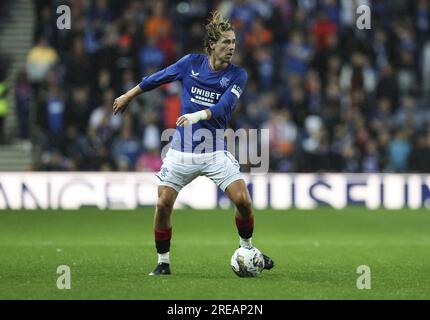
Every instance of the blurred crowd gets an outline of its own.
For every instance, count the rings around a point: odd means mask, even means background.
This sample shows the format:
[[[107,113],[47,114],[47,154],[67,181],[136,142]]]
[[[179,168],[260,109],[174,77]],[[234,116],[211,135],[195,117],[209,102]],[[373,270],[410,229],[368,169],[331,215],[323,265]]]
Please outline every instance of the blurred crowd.
[[[142,77],[169,65],[190,52],[201,53],[205,26],[210,10],[218,9],[235,25],[237,41],[234,63],[248,70],[249,80],[231,124],[233,129],[243,128],[270,129],[270,170],[277,172],[427,172],[430,161],[430,0],[405,1],[401,0],[286,0],[182,1],[94,0],[54,1],[38,0],[34,46],[28,54],[26,71],[20,74],[16,82],[16,102],[20,138],[32,137],[42,150],[41,157],[35,161],[33,170],[126,171],[157,171],[161,164],[160,152],[164,145],[159,137],[165,128],[173,128],[180,111],[180,83],[172,83],[142,95],[131,104],[127,112],[120,116],[114,116],[111,111],[113,99],[139,83]],[[61,3],[71,7],[72,21],[71,30],[58,30],[56,9]],[[362,4],[371,6],[371,30],[360,30],[356,25],[356,8]],[[29,109],[34,107],[36,126],[30,133]]]

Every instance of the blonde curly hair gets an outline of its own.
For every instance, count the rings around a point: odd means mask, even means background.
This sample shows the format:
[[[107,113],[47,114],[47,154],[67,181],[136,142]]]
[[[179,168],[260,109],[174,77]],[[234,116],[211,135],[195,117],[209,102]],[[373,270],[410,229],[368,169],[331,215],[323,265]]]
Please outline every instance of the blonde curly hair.
[[[206,32],[204,40],[204,49],[206,53],[210,55],[212,50],[210,47],[210,43],[217,42],[220,38],[222,33],[228,31],[234,31],[233,25],[231,24],[229,20],[223,18],[223,17],[219,11],[214,11],[211,15],[209,22],[205,27]]]

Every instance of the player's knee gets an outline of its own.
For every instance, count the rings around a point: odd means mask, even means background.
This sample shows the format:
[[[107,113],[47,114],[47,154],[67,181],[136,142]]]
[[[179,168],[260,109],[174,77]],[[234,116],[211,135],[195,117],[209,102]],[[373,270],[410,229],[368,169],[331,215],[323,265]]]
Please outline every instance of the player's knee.
[[[168,198],[164,197],[160,197],[157,202],[157,213],[162,216],[166,216],[166,217],[170,215],[173,209],[173,201],[170,201]]]
[[[244,215],[250,215],[252,212],[252,202],[250,198],[247,194],[243,193],[239,194],[238,194],[235,199],[235,204],[239,211]]]

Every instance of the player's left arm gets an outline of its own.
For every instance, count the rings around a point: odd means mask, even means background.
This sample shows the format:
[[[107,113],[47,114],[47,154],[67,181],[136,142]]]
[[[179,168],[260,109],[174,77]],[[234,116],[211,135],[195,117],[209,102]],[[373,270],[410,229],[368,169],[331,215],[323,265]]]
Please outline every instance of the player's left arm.
[[[212,118],[218,118],[222,117],[227,113],[233,111],[246,85],[247,79],[247,73],[242,69],[241,72],[234,82],[225,92],[220,99],[218,103],[211,107],[207,109],[192,113],[182,115],[178,118],[176,122],[177,126],[190,125],[198,122],[202,120],[208,120]]]

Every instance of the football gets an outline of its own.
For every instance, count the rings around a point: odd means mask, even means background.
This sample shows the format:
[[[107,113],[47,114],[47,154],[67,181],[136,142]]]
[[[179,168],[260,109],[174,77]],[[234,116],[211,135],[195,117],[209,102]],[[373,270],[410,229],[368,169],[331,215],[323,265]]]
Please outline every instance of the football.
[[[262,253],[258,249],[254,247],[244,248],[246,247],[239,247],[233,254],[231,258],[231,266],[234,273],[240,277],[255,277],[259,275],[262,271],[264,267],[264,261]]]

